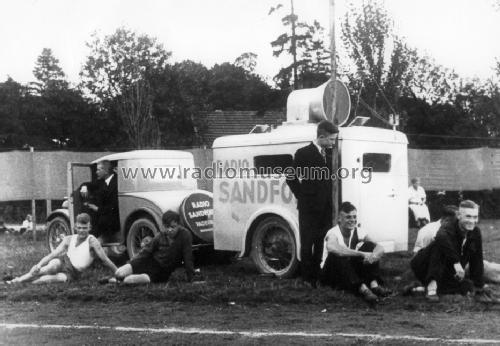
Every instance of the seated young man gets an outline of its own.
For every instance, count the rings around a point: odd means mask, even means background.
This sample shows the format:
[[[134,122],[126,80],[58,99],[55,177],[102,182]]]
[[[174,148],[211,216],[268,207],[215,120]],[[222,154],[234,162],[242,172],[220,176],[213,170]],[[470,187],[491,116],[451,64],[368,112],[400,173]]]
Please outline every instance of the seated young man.
[[[66,236],[56,249],[51,253],[43,258],[40,262],[33,266],[29,272],[6,283],[19,283],[29,281],[36,283],[66,282],[79,279],[83,271],[89,268],[96,256],[112,271],[115,272],[117,268],[106,255],[98,240],[93,236],[88,233],[91,231],[91,220],[88,214],[82,213],[77,216],[75,228],[76,234]]]
[[[434,241],[416,254],[410,263],[412,269],[417,278],[426,286],[426,298],[430,301],[439,301],[438,294],[454,294],[458,293],[465,294],[474,291],[474,285],[476,292],[482,294],[484,290],[484,281],[483,277],[484,269],[483,262],[482,239],[480,230],[477,226],[479,211],[478,205],[472,201],[466,200],[460,203],[456,221],[443,224],[437,233]],[[465,269],[468,264],[471,280],[465,279]]]
[[[419,230],[413,251],[416,254],[420,250],[430,245],[434,240],[438,231],[444,223],[456,221],[456,216],[459,209],[455,206],[445,206],[440,220],[428,224]],[[500,283],[500,264],[483,260],[484,272],[483,277],[485,282]],[[466,275],[469,268],[465,267]]]
[[[329,285],[333,288],[338,287],[359,294],[369,303],[374,303],[378,301],[378,296],[386,296],[392,292],[380,285],[381,281],[379,274],[379,262],[385,252],[382,247],[371,240],[369,236],[357,229],[357,211],[354,205],[349,202],[343,202],[339,209],[339,220],[338,225],[329,230],[325,236],[322,269],[322,283]]]
[[[118,269],[115,274],[116,279],[121,280],[126,284],[146,284],[152,282],[167,282],[173,271],[184,263],[187,281],[191,281],[194,273],[192,249],[192,237],[190,231],[180,225],[180,219],[178,214],[172,211],[168,211],[163,214],[162,220],[165,230],[163,230],[141,249],[141,251],[126,264]]]

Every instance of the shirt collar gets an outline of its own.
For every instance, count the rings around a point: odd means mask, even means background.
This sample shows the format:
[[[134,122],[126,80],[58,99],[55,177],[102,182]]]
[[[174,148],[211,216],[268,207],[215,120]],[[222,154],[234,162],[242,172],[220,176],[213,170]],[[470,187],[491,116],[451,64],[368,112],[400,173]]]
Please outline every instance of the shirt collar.
[[[317,148],[319,153],[321,153],[323,149],[320,145],[317,144],[316,140],[314,140],[313,143],[316,147]]]
[[[105,180],[106,185],[108,185],[109,187],[110,182],[113,177],[113,174],[112,174],[107,178]]]

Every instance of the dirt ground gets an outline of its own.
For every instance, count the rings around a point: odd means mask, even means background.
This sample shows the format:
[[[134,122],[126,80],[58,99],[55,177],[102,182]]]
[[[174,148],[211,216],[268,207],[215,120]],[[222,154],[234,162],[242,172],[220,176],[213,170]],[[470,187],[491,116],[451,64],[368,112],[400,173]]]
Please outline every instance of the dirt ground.
[[[244,345],[271,344],[373,344],[408,345],[461,343],[472,344],[484,342],[500,344],[500,306],[479,304],[469,297],[447,296],[436,304],[427,303],[423,297],[405,297],[395,294],[387,298],[374,308],[348,293],[323,287],[316,290],[305,288],[294,279],[284,280],[258,275],[250,262],[246,260],[223,265],[211,264],[200,267],[207,283],[200,286],[183,282],[183,269],[178,270],[168,285],[162,284],[143,287],[126,287],[118,285],[97,285],[96,279],[108,274],[98,265],[81,282],[46,286],[25,285],[0,287],[0,344],[124,344],[240,344]],[[15,265],[16,272],[26,270],[46,252],[43,242],[30,242],[10,237],[0,237],[0,270],[5,271],[7,265]],[[407,282],[406,274],[410,254],[390,254],[383,263],[382,270],[388,286],[395,290]],[[486,259],[500,261],[499,221],[483,221],[482,226]],[[251,334],[247,332],[270,332],[275,334]],[[34,324],[37,326],[19,326],[19,324]],[[500,287],[492,286],[499,293]],[[140,328],[135,330],[123,328]]]

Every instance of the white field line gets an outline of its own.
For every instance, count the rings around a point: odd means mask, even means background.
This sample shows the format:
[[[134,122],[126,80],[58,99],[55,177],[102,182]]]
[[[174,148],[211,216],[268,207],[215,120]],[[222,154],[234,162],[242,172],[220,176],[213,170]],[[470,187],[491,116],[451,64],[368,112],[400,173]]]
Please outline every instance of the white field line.
[[[132,327],[110,326],[81,325],[33,324],[24,324],[0,323],[0,328],[9,329],[49,329],[98,330],[146,333],[181,334],[231,335],[237,335],[256,338],[277,336],[290,337],[321,338],[343,337],[347,338],[366,339],[374,341],[393,340],[401,340],[431,342],[440,342],[462,344],[460,343],[473,344],[500,344],[500,339],[471,339],[467,338],[461,339],[453,339],[433,337],[423,337],[408,335],[371,334],[363,333],[320,333],[298,332],[285,332],[277,331],[273,332],[243,331],[220,330],[212,329],[186,328],[173,327],[167,328],[148,328]]]

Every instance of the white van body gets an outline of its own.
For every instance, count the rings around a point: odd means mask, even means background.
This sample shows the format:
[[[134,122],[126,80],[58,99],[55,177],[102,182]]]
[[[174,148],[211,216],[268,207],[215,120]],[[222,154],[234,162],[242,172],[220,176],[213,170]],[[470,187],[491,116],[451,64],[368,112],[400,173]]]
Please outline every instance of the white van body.
[[[250,254],[261,272],[269,272],[281,277],[290,276],[295,269],[300,255],[300,242],[296,199],[286,183],[284,175],[262,176],[238,176],[238,168],[256,168],[256,162],[263,158],[268,161],[286,159],[290,162],[297,149],[307,145],[316,138],[317,124],[308,122],[288,122],[267,133],[236,135],[217,138],[213,145],[214,165],[227,174],[216,175],[213,188],[214,206],[214,247],[218,250],[238,251],[241,257]],[[408,236],[407,190],[408,182],[407,141],[405,134],[397,131],[378,128],[353,126],[339,128],[339,166],[344,168],[338,172],[346,179],[340,179],[339,190],[339,201],[351,201],[358,209],[358,227],[363,229],[376,241],[381,243],[388,252],[407,250]],[[281,241],[285,238],[292,242],[285,251],[294,252],[283,259],[269,253],[277,249],[271,242]],[[360,170],[368,164],[375,165],[369,181],[366,169],[362,177]],[[263,227],[267,230],[268,236],[260,236],[256,241],[256,231]],[[280,262],[277,266],[265,260]],[[285,266],[286,261],[294,262]]]

